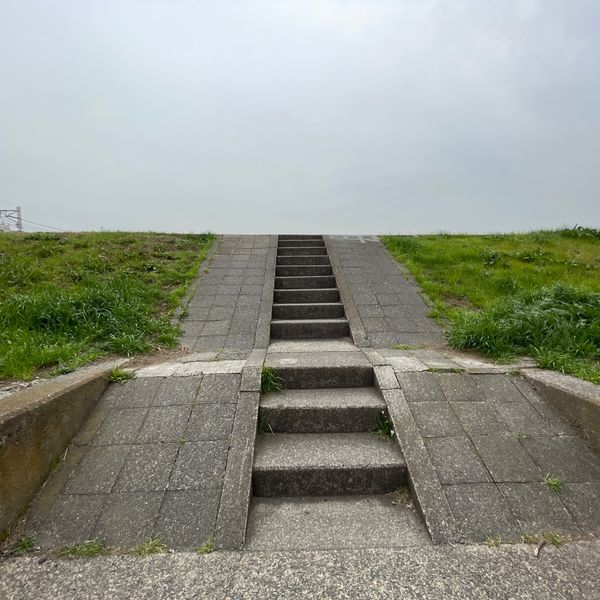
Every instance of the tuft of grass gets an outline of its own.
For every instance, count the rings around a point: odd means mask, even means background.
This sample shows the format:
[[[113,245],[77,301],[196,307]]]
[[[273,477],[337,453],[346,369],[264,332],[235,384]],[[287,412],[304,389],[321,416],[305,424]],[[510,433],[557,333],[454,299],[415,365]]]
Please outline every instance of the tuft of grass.
[[[554,532],[546,532],[548,533],[544,534],[544,538],[546,542],[554,546],[559,546],[563,544],[564,542],[563,538],[558,534]]]
[[[499,547],[502,542],[501,537],[499,536],[488,536],[485,541],[485,544],[490,547]]]
[[[377,426],[374,432],[378,435],[385,437],[393,437],[395,433],[392,422],[387,414],[385,410],[381,410],[377,417]]]
[[[212,234],[186,235],[147,233],[100,233],[32,234],[4,233],[0,235],[0,377],[30,379],[42,368],[52,375],[68,372],[101,356],[109,354],[130,355],[176,345],[180,329],[173,325],[170,318],[215,239]]]
[[[274,433],[272,428],[268,422],[263,419],[261,419],[259,423],[258,429],[260,434],[272,434]]]
[[[538,538],[525,532],[521,534],[521,538],[522,542],[526,544],[537,544],[538,542]]]
[[[215,551],[215,547],[214,542],[212,539],[210,539],[206,541],[206,542],[199,546],[197,550],[198,554],[203,555],[209,554]]]
[[[549,474],[547,474],[544,479],[544,482],[550,490],[552,492],[557,495],[561,494],[564,488],[564,484],[562,480],[556,477],[553,477]]]
[[[127,381],[136,377],[134,372],[130,370],[126,370],[119,367],[113,367],[107,375],[108,380],[113,383],[119,383],[123,384]]]
[[[166,552],[168,549],[167,545],[162,542],[158,536],[152,536],[150,537],[133,548],[132,552],[140,556],[145,556],[162,553]]]
[[[263,365],[261,373],[261,393],[265,394],[268,393],[278,392],[284,389],[284,384],[283,380],[277,374],[274,368]]]
[[[523,234],[487,235],[383,236],[382,241],[395,258],[405,264],[434,304],[432,313],[446,328],[449,342],[453,347],[476,350],[504,362],[520,355],[534,356],[541,367],[562,371],[600,384],[600,230],[576,227],[554,231],[539,231]]]
[[[396,344],[391,346],[391,349],[396,350],[407,350],[405,351],[419,349],[419,346],[414,345],[402,344]]]
[[[30,552],[35,550],[35,538],[28,536],[24,536],[15,542],[11,549],[11,553],[16,556],[22,556]]]
[[[97,540],[90,540],[82,543],[69,546],[63,548],[58,551],[58,556],[71,558],[94,557],[105,553],[106,549],[105,544]]]

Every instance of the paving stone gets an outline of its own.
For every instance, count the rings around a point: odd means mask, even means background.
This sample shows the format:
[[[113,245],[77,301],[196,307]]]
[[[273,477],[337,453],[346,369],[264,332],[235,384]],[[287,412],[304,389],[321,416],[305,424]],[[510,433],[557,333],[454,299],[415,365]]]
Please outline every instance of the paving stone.
[[[116,493],[110,494],[105,507],[95,527],[93,536],[109,546],[124,548],[129,548],[146,540],[152,535],[155,522],[164,496],[164,492],[136,492],[132,493]]]
[[[92,538],[94,527],[108,499],[108,494],[97,494],[93,495],[62,495],[57,498],[47,518],[41,527],[30,532],[38,544],[43,548],[58,548],[84,542]]]
[[[183,436],[186,441],[199,441],[224,440],[230,436],[231,434],[235,412],[235,404],[199,404],[193,411],[188,422]]]
[[[538,413],[524,399],[520,402],[512,402],[497,405],[498,411],[512,432],[520,432],[532,435],[542,434],[542,435],[550,433],[545,423]]]
[[[148,414],[137,438],[137,442],[143,444],[147,444],[159,442],[177,442],[182,436],[191,412],[191,406],[167,406],[148,409]]]
[[[467,374],[457,373],[440,373],[434,375],[448,402],[465,402],[467,401],[480,402],[485,399],[482,393],[476,386],[471,376]]]
[[[166,444],[145,444],[132,447],[130,452],[114,486],[113,492],[135,492],[164,491],[167,487],[171,471],[179,448],[178,444]]]
[[[491,481],[490,475],[481,461],[469,439],[464,436],[454,436],[456,437],[430,438],[426,440],[426,445],[441,484],[450,484],[484,482]]]
[[[205,327],[205,320],[199,321],[201,320],[185,320],[182,324],[183,336],[186,338],[192,338],[200,336],[202,334]]]
[[[472,440],[480,456],[495,482],[525,482],[540,481],[544,475],[535,464],[514,435],[507,433],[497,433],[493,434],[472,436]]]
[[[458,421],[447,403],[443,402],[417,402],[411,404],[411,411],[420,430],[422,435],[426,437],[460,436],[464,433]]]
[[[203,335],[226,335],[229,330],[231,322],[228,320],[221,320],[219,321],[207,321],[204,325],[202,332]]]
[[[368,335],[368,338],[371,343],[372,347],[377,348],[386,348],[396,344],[398,344],[399,340],[397,335],[393,333],[372,333]]]
[[[443,487],[453,512],[463,534],[468,540],[480,542],[484,541],[489,537],[501,536],[503,541],[515,541],[519,539],[522,529],[510,510],[502,494],[493,483],[478,483],[474,484],[451,485]]]
[[[182,490],[180,491],[167,491],[155,527],[155,534],[171,548],[179,550],[195,550],[214,536],[219,499],[219,494],[215,492],[203,493],[197,490]]]
[[[392,368],[388,366],[375,366],[373,370],[375,375],[377,386],[380,389],[394,389],[399,387],[398,381]]]
[[[192,376],[188,377],[172,377],[165,380],[154,400],[154,406],[182,405],[193,404],[199,389],[202,380],[202,376]]]
[[[561,499],[580,528],[584,531],[598,535],[600,531],[600,482],[587,482],[585,483],[568,483],[561,495]]]
[[[187,311],[186,322],[199,321],[204,321],[207,319],[209,311],[209,307],[193,306],[195,307],[188,307]],[[220,296],[219,300],[222,298]]]
[[[141,378],[139,377],[128,381],[124,384],[113,383],[110,387],[108,392],[104,397],[106,402],[112,408],[127,408],[148,407],[152,405],[154,397],[158,391],[161,383],[161,379],[149,378]]]
[[[523,402],[524,397],[519,390],[513,383],[508,376],[501,374],[487,374],[483,375],[475,375],[472,379],[480,390],[486,400],[497,402]]]
[[[226,336],[222,335],[214,335],[210,336],[202,336],[197,339],[193,349],[197,352],[208,350],[212,350],[219,349],[223,348],[225,342]]]
[[[555,437],[541,436],[534,436],[519,440],[535,462],[545,474],[560,478],[563,482],[575,482],[600,481],[600,468],[597,456],[587,448],[581,439],[571,436],[559,436]]]
[[[386,359],[388,363],[397,373],[404,372],[416,372],[428,370],[428,367],[421,361],[415,357],[409,356],[404,357],[390,357]]]
[[[241,381],[241,375],[235,374],[208,374],[204,376],[197,398],[197,402],[202,403],[234,403],[238,400]]]
[[[91,443],[94,445],[103,445],[130,444],[135,443],[138,433],[148,413],[148,409],[144,408],[130,408],[128,409],[115,409],[109,410],[98,431]]]
[[[239,300],[239,296],[233,296],[217,295],[213,303],[213,308],[222,307],[233,307],[237,304]],[[208,316],[208,310],[204,318],[205,320]]]
[[[507,483],[499,484],[498,487],[502,493],[509,508],[520,524],[523,532],[531,535],[549,532],[562,533],[580,533],[573,519],[564,507],[558,496],[552,493],[544,483],[538,482],[529,483]]]
[[[90,494],[107,493],[111,491],[131,448],[130,446],[119,445],[115,446],[104,446],[90,447],[80,461],[75,471],[65,486],[65,494]]]
[[[446,402],[446,399],[438,383],[437,379],[433,374],[427,373],[398,373],[397,378],[408,402]]]
[[[169,483],[169,490],[179,490],[190,489],[207,491],[221,488],[226,462],[228,443],[219,441],[211,441],[209,442],[186,442],[180,449]]]
[[[451,406],[466,432],[470,435],[502,432],[507,430],[506,425],[499,416],[495,407],[492,403],[474,402],[453,402]]]

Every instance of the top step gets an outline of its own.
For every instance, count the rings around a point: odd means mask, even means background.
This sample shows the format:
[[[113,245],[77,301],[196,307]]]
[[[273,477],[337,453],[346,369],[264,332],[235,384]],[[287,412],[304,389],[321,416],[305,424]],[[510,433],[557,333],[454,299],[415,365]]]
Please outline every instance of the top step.
[[[278,238],[280,241],[283,240],[323,240],[323,235],[279,235]]]
[[[326,245],[322,239],[311,239],[299,240],[295,239],[289,240],[285,240],[279,239],[278,246],[279,248],[286,247],[322,247]]]

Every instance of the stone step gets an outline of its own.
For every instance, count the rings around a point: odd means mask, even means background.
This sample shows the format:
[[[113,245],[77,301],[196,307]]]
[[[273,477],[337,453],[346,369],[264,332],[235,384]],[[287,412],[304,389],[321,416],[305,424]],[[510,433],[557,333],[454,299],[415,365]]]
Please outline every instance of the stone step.
[[[334,276],[295,276],[291,277],[275,277],[275,289],[311,289],[336,288],[336,281]]]
[[[407,479],[406,465],[398,445],[391,439],[372,433],[334,433],[330,434],[262,434],[258,436],[254,454],[253,483],[254,496],[262,497],[383,494],[394,491],[406,483]]]
[[[323,247],[326,245],[322,239],[311,239],[305,240],[299,239],[285,240],[279,239],[278,244],[278,248],[291,247]]]
[[[314,255],[327,255],[327,249],[323,246],[311,246],[309,247],[279,247],[277,251],[277,256],[303,255],[301,256]]]
[[[373,367],[362,352],[336,351],[313,352],[290,352],[268,353],[265,364],[274,369],[279,377],[281,377],[287,389],[299,389],[368,387],[373,386]]]
[[[333,275],[332,267],[328,265],[285,265],[285,266],[276,266],[276,276],[286,277],[289,276],[328,276]]]
[[[261,396],[259,417],[261,425],[261,429],[275,433],[328,433],[351,432],[368,432],[377,428],[379,414],[386,411],[386,405],[378,392],[372,387],[355,388],[301,389],[286,389],[279,392]]]
[[[303,303],[281,304],[273,304],[272,314],[272,318],[281,320],[302,319],[328,319],[343,318],[345,315],[343,304],[339,302],[334,303]]]
[[[323,235],[305,235],[287,234],[284,235],[279,235],[278,238],[280,240],[323,240]]]
[[[410,496],[405,487],[398,491],[383,495],[367,496],[344,496],[277,498],[253,498],[249,513],[246,549],[252,551],[269,551],[328,550],[374,548],[394,548],[432,545],[426,529],[410,501]]]
[[[277,265],[330,265],[330,261],[327,255],[312,255],[307,256],[299,255],[292,255],[290,256],[277,256]]]
[[[327,289],[274,289],[274,303],[279,304],[314,303],[332,303],[341,301],[339,291],[336,287]]]
[[[331,338],[348,337],[350,333],[348,321],[344,318],[337,319],[305,319],[283,320],[271,320],[271,338],[276,339],[316,339]]]

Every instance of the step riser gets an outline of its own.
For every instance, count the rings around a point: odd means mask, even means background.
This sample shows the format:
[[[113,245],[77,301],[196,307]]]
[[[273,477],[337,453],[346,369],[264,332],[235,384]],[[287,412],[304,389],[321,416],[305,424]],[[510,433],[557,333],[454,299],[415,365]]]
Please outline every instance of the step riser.
[[[347,320],[324,323],[318,321],[312,322],[308,321],[277,322],[272,320],[271,327],[271,338],[276,339],[321,339],[345,337],[349,336],[349,328]]]
[[[304,265],[327,266],[331,265],[327,255],[304,256],[298,255],[296,256],[277,256],[277,266],[294,265]]]
[[[324,247],[313,247],[282,247],[278,248],[277,255],[280,256],[286,256],[301,255],[305,256],[310,255],[327,255],[327,249]]]
[[[340,302],[339,289],[323,289],[283,290],[274,290],[274,303],[279,304],[314,303],[325,303]]]
[[[327,433],[366,432],[376,430],[378,422],[378,417],[381,412],[381,408],[371,407],[357,407],[324,409],[320,408],[310,408],[300,409],[281,407],[261,407],[259,417],[264,431],[270,431],[274,433]]]
[[[324,247],[324,240],[312,240],[314,239],[306,240],[282,240],[280,239],[278,243],[278,248],[295,247]]]
[[[344,309],[342,304],[319,304],[306,303],[302,304],[273,304],[272,319],[329,319],[342,318],[345,316]]]
[[[278,238],[279,241],[298,240],[323,240],[323,235],[279,235]]]
[[[290,266],[280,266],[276,267],[276,276],[332,276],[333,272],[331,266],[325,265],[294,265]]]
[[[311,276],[307,277],[275,277],[275,289],[311,289],[334,288],[336,287],[336,281],[334,276]]]
[[[342,366],[328,367],[319,367],[304,368],[294,367],[277,367],[277,375],[283,379],[285,386],[289,389],[347,388],[360,387],[369,387],[373,385],[373,370],[371,366]]]
[[[391,492],[406,484],[407,478],[405,467],[395,466],[378,466],[374,465],[367,467],[334,469],[336,468],[297,470],[254,470],[253,477],[254,495],[261,497],[284,497],[307,496],[348,495],[361,495],[382,494]]]

